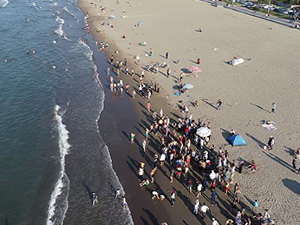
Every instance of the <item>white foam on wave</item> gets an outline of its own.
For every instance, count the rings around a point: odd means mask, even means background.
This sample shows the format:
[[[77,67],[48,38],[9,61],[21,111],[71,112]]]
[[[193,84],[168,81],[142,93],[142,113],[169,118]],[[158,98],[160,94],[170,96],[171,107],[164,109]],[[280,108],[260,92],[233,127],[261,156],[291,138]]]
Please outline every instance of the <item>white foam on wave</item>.
[[[87,44],[81,39],[79,39],[76,45],[71,50],[71,52],[80,52],[84,54],[91,62],[92,60],[93,52]]]
[[[62,28],[62,24],[61,24],[57,27],[58,28],[53,31],[60,36],[63,36],[64,33]]]
[[[64,6],[63,9],[64,11],[73,17],[76,18],[76,16],[72,13],[70,12],[66,6]]]
[[[9,4],[9,1],[7,0],[0,0],[0,7],[4,8],[5,7]]]
[[[65,21],[63,21],[65,20],[60,17],[58,16],[57,15],[55,21],[61,24],[64,24]]]
[[[112,173],[113,177],[111,177],[114,181],[114,185],[120,189],[122,194],[125,195],[125,191],[115,171],[113,167],[113,162],[110,154],[109,149],[105,143],[104,149],[103,147],[104,160],[106,161],[105,165],[109,168]],[[102,90],[101,98],[101,107],[99,110],[100,114],[99,112],[97,119],[96,120],[97,127],[97,131],[100,137],[101,137],[98,123],[101,116],[101,112],[103,111],[104,107],[105,95],[103,89],[103,87],[97,75],[96,80],[99,86]],[[125,210],[127,214],[127,221],[123,221],[127,223],[126,224],[130,225],[134,225],[134,224],[130,210],[128,206]],[[95,67],[93,68],[95,69],[95,73],[97,73],[97,67],[94,63]]]
[[[39,10],[39,9],[36,4],[35,2],[32,2],[28,4],[33,7],[37,10]]]
[[[53,191],[51,195],[48,208],[47,225],[50,225],[61,224],[60,222],[56,221],[54,217],[58,198],[62,193],[63,188],[67,188],[68,191],[69,189],[69,183],[70,183],[65,171],[65,157],[68,153],[69,147],[70,149],[70,145],[68,142],[69,137],[69,133],[62,121],[62,115],[59,114],[60,108],[60,106],[56,105],[55,108],[55,119],[57,123],[57,128],[59,139],[60,160],[61,168],[59,175],[59,177],[56,183]],[[64,209],[59,208],[60,212],[62,210],[64,211],[60,213],[61,215],[62,216],[58,219],[62,222],[65,216],[68,206],[67,198],[68,196],[68,192],[64,200]]]
[[[58,5],[57,2],[55,2],[49,5],[53,6],[57,6]]]

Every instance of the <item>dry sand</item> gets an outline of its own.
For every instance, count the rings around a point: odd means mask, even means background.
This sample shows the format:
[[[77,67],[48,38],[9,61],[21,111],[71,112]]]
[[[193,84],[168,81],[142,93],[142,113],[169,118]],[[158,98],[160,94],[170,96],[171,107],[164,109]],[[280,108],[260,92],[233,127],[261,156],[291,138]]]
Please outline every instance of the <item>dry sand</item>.
[[[132,60],[138,54],[141,58],[141,67],[153,61],[160,62],[167,61],[173,73],[168,79],[161,73],[153,75],[147,72],[146,76],[160,83],[166,94],[166,98],[173,107],[177,107],[177,103],[181,99],[189,107],[194,119],[199,118],[211,122],[213,134],[212,141],[218,147],[227,143],[223,136],[232,128],[242,135],[249,144],[245,147],[233,148],[226,146],[230,153],[230,158],[242,158],[248,161],[255,159],[258,165],[258,170],[254,173],[248,173],[236,176],[236,181],[240,183],[243,196],[251,202],[257,199],[260,205],[258,211],[268,208],[272,217],[276,219],[277,224],[300,224],[298,215],[300,188],[300,176],[291,171],[292,152],[299,146],[300,104],[299,96],[300,84],[300,66],[299,62],[300,36],[299,31],[220,7],[213,7],[204,2],[191,0],[133,0],[130,4],[126,1],[103,0],[102,4],[106,7],[106,12],[102,12],[96,5],[100,1],[82,0],[82,4],[87,7],[94,27],[102,29],[101,33],[107,41],[115,43],[118,47],[119,51],[128,56],[127,60]],[[202,71],[197,79],[190,75],[183,78],[184,83],[192,83],[195,87],[190,92],[179,97],[174,96],[175,77],[179,77],[180,70],[194,65],[197,58],[202,60],[200,67]],[[272,120],[276,122],[278,131],[269,131],[260,126],[260,120]],[[264,152],[260,145],[267,142],[270,135],[275,137],[275,148],[270,152]],[[246,59],[245,63],[235,67],[229,65],[225,62],[237,55]],[[117,16],[112,22],[114,28],[101,25],[101,21],[111,14]],[[220,97],[224,104],[220,112],[202,99],[214,105]],[[273,100],[277,105],[277,111],[275,115],[269,113]],[[196,109],[190,105],[190,101],[200,101],[200,106]],[[155,53],[153,57],[146,56],[151,47]],[[137,44],[144,41],[148,42],[148,46],[142,47]],[[166,51],[170,51],[170,59],[166,60],[164,56]],[[203,32],[196,32],[198,28],[203,28]],[[181,63],[177,64],[172,62],[179,59]],[[139,22],[143,23],[140,27],[135,27]],[[166,73],[165,68],[160,71]],[[123,34],[126,38],[122,39]]]

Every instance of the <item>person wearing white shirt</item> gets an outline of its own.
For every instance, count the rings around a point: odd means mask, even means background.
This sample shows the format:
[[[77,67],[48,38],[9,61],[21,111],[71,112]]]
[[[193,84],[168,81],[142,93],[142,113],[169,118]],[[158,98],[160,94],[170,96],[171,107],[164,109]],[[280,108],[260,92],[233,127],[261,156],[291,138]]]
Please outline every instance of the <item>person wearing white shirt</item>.
[[[212,218],[212,225],[220,225],[218,221],[214,218]]]
[[[202,217],[205,218],[206,217],[206,213],[210,210],[208,206],[204,205],[206,204],[204,202],[200,209],[202,213]]]

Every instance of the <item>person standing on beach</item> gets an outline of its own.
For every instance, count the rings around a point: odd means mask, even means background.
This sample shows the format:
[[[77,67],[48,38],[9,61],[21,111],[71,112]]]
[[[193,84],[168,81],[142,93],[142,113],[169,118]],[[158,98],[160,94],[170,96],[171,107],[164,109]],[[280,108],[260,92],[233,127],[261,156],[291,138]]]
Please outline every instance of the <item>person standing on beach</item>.
[[[168,59],[169,59],[169,52],[167,51],[165,55],[165,58]]]
[[[201,195],[202,191],[202,185],[198,180],[197,185],[197,195],[196,196],[197,198]]]
[[[171,200],[171,206],[174,207],[176,195],[176,192],[174,188],[173,189],[170,196]]]
[[[170,183],[173,183],[175,171],[173,168],[170,173],[169,179],[170,177]]]
[[[188,183],[188,187],[189,193],[192,193],[193,182],[192,179],[189,179]]]
[[[110,64],[112,65],[114,60],[114,56],[112,55],[110,55]]]
[[[126,199],[123,195],[122,200],[122,205],[123,209],[126,209],[127,208],[127,204]]]
[[[116,190],[115,197],[116,198],[118,198],[121,194],[121,190],[119,188]]]
[[[147,105],[147,109],[149,113],[151,110],[151,105],[150,101],[148,101]]]
[[[169,78],[171,72],[170,68],[167,68],[166,75],[167,73],[167,78]]]
[[[214,205],[218,204],[216,202],[217,193],[215,189],[213,189],[211,195],[211,201],[213,205]]]
[[[153,50],[154,49],[150,48],[149,56],[152,57],[153,55]]]
[[[275,114],[276,107],[276,103],[274,101],[271,106],[271,114]]]
[[[210,210],[208,206],[207,207],[205,203],[204,202],[200,209],[202,214],[202,218],[206,218],[206,215],[209,210]]]
[[[296,173],[297,171],[297,161],[298,159],[296,155],[294,156],[293,157],[292,163],[293,169]]]
[[[142,142],[142,145],[144,153],[146,152],[146,139],[144,138]]]
[[[98,197],[96,193],[93,191],[91,194],[92,201],[92,205],[97,205],[98,203],[97,197]]]
[[[132,92],[132,98],[135,99],[136,93],[136,91],[134,89]]]
[[[215,109],[220,110],[221,109],[222,103],[221,99],[219,99],[216,104],[216,105],[217,108]]]
[[[160,116],[162,119],[163,115],[163,109],[161,107],[160,112]]]
[[[273,145],[275,144],[275,140],[273,136],[270,136],[269,138],[268,145],[268,149],[271,150],[273,149]]]
[[[197,58],[196,64],[200,64],[201,63],[201,59],[199,58]]]
[[[134,144],[135,137],[135,133],[133,131],[130,136],[131,142],[131,144]]]
[[[199,210],[199,206],[200,204],[198,199],[196,199],[194,206],[194,214],[196,214],[197,215]]]

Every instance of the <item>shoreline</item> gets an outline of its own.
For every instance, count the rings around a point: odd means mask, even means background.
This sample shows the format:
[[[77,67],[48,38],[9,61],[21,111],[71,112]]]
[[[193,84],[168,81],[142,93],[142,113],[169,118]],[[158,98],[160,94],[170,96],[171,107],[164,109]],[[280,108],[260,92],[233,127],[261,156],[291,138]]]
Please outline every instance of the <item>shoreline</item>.
[[[112,93],[108,88],[109,82],[104,72],[99,76],[105,92],[105,105],[98,124],[103,141],[108,146],[112,159],[113,167],[117,174],[121,183],[125,189],[126,197],[133,220],[137,224],[150,224],[159,225],[164,222],[175,225],[183,223],[188,224],[200,223],[205,224],[209,223],[214,216],[223,225],[229,218],[234,219],[233,215],[222,208],[211,208],[211,212],[205,220],[199,216],[193,216],[192,207],[195,197],[189,195],[187,190],[177,179],[174,184],[170,184],[168,177],[169,169],[160,168],[156,176],[159,182],[142,189],[138,185],[137,173],[139,162],[146,161],[146,171],[150,171],[154,152],[160,152],[157,142],[152,144],[154,146],[149,147],[150,156],[144,157],[141,150],[140,142],[144,136],[140,128],[150,127],[150,120],[145,110],[146,101],[137,96],[138,101],[133,101],[130,95],[124,93],[124,98],[118,97],[116,93]],[[177,108],[175,113],[171,104],[162,96],[166,95],[164,90],[161,90],[159,94],[153,94],[151,100],[158,113],[159,108],[164,108],[164,113],[170,116],[171,120],[176,120],[177,116],[176,113],[180,113]],[[177,189],[181,200],[176,209],[170,207],[169,193],[173,188]],[[107,41],[106,35],[101,36],[91,22],[95,18],[91,17],[88,20],[93,39],[98,42]],[[106,57],[106,61],[105,66],[102,71],[109,67],[108,58],[110,54],[114,54],[117,49],[117,45],[109,41],[110,47],[103,52]],[[158,190],[165,195],[167,200],[161,203],[151,199],[151,191]],[[120,78],[131,87],[137,86],[137,81],[128,76],[121,74]],[[136,139],[139,141],[133,146],[129,145],[129,135],[133,129],[136,133]],[[222,197],[221,202],[228,208],[231,200],[221,193]],[[247,213],[253,214],[253,210],[241,201],[241,205],[245,208]],[[127,58],[119,51],[117,60]],[[203,195],[207,197],[202,201],[209,205],[209,195]],[[136,69],[140,67],[132,62],[127,63]],[[83,12],[88,12],[84,7],[79,5]],[[145,77],[146,83],[150,83],[149,77]],[[111,129],[111,124],[114,124],[114,130]]]
[[[104,30],[100,35],[96,32],[97,28],[97,24],[96,26],[94,22],[98,22],[96,23],[100,24],[98,16],[94,18],[92,14],[90,14],[89,25],[93,34],[93,37],[97,40],[106,40],[109,36],[109,34],[105,34]],[[128,59],[132,58],[136,54],[127,55],[127,57],[121,56],[124,52],[120,46],[117,47],[109,41],[110,45],[109,52],[106,52],[106,55],[114,54],[114,52],[117,48],[119,51],[118,58],[122,59],[126,58]],[[133,104],[138,108],[137,111],[140,115],[140,119],[141,118],[145,117],[145,115],[141,109],[143,109],[143,105],[146,105],[144,104],[139,104],[136,102]],[[122,158],[117,152],[116,150],[113,150],[114,147],[110,148],[109,149],[113,152],[115,151],[116,153],[112,153],[113,163],[115,167],[115,162],[119,161],[118,160],[118,157]],[[153,99],[155,100],[153,101],[163,102],[167,100],[161,96],[167,96],[170,94],[169,91],[164,91],[163,90],[164,94],[160,93],[160,100]],[[130,192],[131,189],[136,190],[140,188],[133,187],[131,184],[125,184],[124,186],[126,193]],[[209,115],[204,113],[204,115],[202,114],[201,118],[204,118],[213,121],[215,116],[216,115]],[[135,84],[134,83],[130,83],[131,78],[130,78],[123,75],[121,76],[127,83],[127,79],[131,87]],[[134,201],[132,196],[129,197],[133,199],[131,201],[130,198],[128,202],[130,207],[137,208],[137,207],[132,206],[137,203]],[[124,177],[126,176],[124,172],[124,175],[119,175],[118,170],[120,171],[126,167],[122,167],[119,165],[117,165],[116,170],[119,176]],[[138,210],[133,210],[132,214],[135,221],[140,218],[136,215]],[[168,108],[174,109],[175,106],[174,101],[168,103]],[[120,179],[122,184],[126,182],[125,178]],[[142,159],[136,155],[138,154],[130,153],[134,155],[134,156],[137,156],[137,160],[138,159]],[[244,178],[246,177],[244,176],[239,179],[242,183]],[[220,126],[219,121],[215,121],[217,122],[215,126]],[[167,209],[168,205],[166,203],[163,208]],[[115,106],[112,100],[112,108],[117,107]],[[150,202],[152,201],[148,201],[149,207],[151,207]],[[140,139],[143,136],[138,136],[136,137]],[[129,180],[134,181],[134,177],[133,177]],[[153,223],[153,216],[148,218],[152,218],[151,220]],[[134,162],[130,164],[135,164],[138,162]],[[85,12],[89,11],[90,10],[86,9]],[[116,42],[112,39],[112,43]],[[165,103],[161,103],[159,104],[165,105]],[[140,213],[145,213],[148,215],[145,211]],[[265,169],[262,165],[262,169],[265,170]],[[229,127],[227,124],[227,129],[229,129]],[[128,130],[128,135],[130,132],[130,130]],[[127,105],[123,107],[128,107],[128,105]],[[168,183],[164,183],[165,186]],[[126,185],[129,187],[127,188],[125,187]],[[93,20],[92,24],[90,21]],[[103,130],[100,134],[102,135]],[[123,160],[119,159],[121,163],[121,161]],[[104,109],[103,113],[106,110]],[[249,185],[249,182],[246,184]],[[161,218],[161,215],[158,216]],[[137,70],[135,69],[135,71],[139,71]],[[119,166],[120,169],[117,168]],[[159,105],[158,107],[155,108],[159,108]],[[134,122],[137,123],[138,121]],[[117,118],[117,116],[114,117]],[[246,186],[243,187],[246,188]],[[102,36],[104,37],[99,37]],[[203,116],[206,115],[208,116]],[[105,142],[106,143],[107,139]]]

